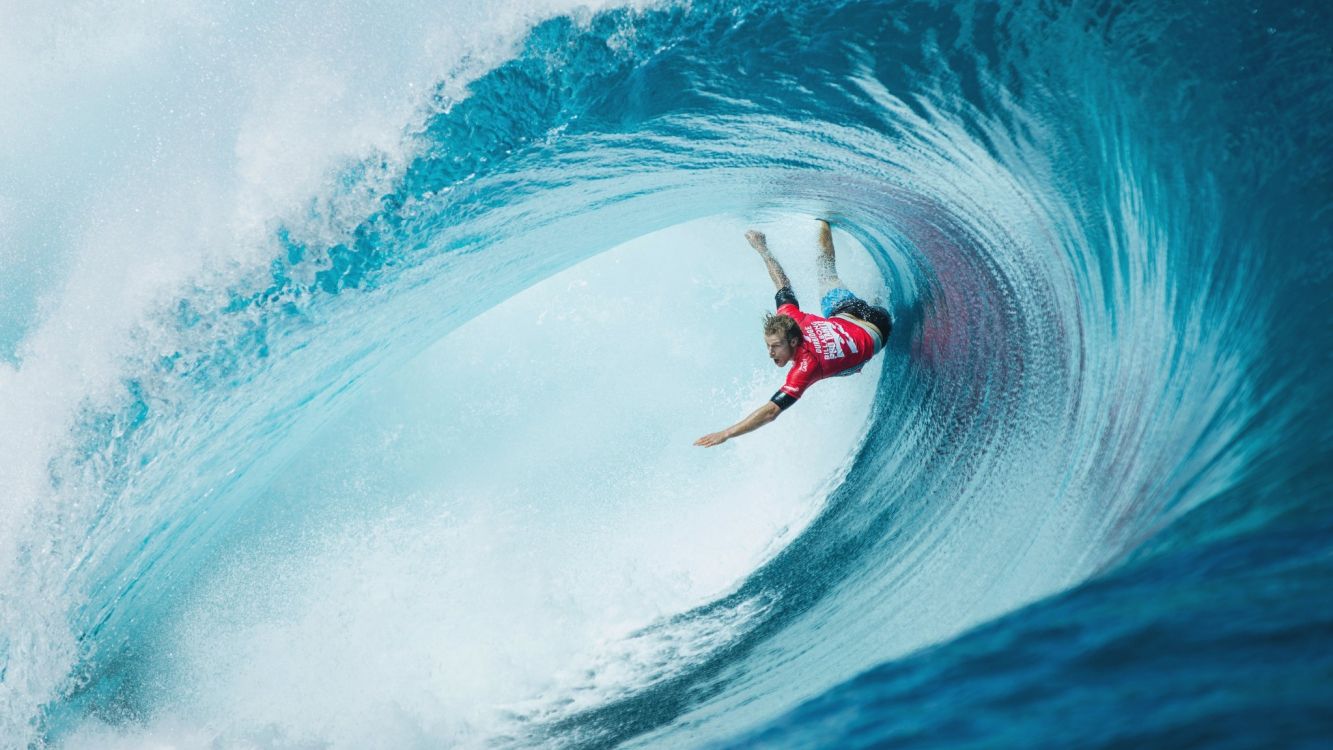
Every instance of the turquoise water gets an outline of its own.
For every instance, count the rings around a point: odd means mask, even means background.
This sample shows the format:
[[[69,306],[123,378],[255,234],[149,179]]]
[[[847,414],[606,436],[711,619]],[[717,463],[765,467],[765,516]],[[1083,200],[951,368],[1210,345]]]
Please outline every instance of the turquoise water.
[[[555,3],[268,10],[162,6],[13,11],[13,26],[30,32],[0,48],[18,114],[4,115],[0,311],[0,482],[6,488],[0,542],[0,735],[9,747],[870,746],[1313,746],[1328,742],[1333,518],[1329,505],[1330,79],[1329,11],[1322,4],[1189,6],[838,2],[568,7]],[[847,280],[894,311],[895,332],[874,369],[817,387],[775,425],[712,451],[689,444],[761,404],[779,383],[756,331],[772,290],[740,233],[758,225],[813,304],[813,216],[830,216]]]

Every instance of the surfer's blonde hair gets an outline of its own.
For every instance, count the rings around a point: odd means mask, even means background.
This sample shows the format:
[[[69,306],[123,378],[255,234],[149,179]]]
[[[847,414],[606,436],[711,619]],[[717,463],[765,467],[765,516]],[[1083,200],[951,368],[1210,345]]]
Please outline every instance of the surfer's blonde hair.
[[[779,335],[785,342],[798,343],[802,340],[801,328],[793,318],[785,314],[770,314],[765,315],[763,332],[765,336]]]

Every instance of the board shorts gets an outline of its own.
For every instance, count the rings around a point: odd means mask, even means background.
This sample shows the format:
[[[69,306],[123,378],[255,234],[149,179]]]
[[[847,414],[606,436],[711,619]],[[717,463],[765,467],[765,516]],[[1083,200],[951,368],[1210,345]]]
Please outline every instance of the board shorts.
[[[840,314],[848,315],[871,324],[882,334],[882,341],[887,341],[892,327],[891,317],[885,308],[871,305],[858,297],[845,287],[836,287],[829,290],[821,299],[821,313],[823,317],[830,318]]]

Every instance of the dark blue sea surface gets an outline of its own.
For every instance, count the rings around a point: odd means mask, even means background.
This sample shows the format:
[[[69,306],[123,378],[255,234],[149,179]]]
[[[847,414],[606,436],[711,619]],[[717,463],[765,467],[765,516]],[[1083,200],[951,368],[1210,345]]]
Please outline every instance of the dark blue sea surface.
[[[401,164],[380,153],[343,166],[302,216],[274,219],[270,255],[226,283],[195,282],[164,297],[120,353],[113,394],[82,400],[66,437],[51,448],[30,510],[7,527],[0,641],[0,723],[6,747],[81,745],[93,737],[205,747],[456,746],[615,747],[1325,747],[1333,742],[1333,204],[1333,4],[1273,3],[695,2],[548,16],[524,32],[520,46],[460,89],[441,82],[402,133]],[[226,549],[249,544],[266,489],[367,377],[409,360],[447,332],[552,275],[637,236],[717,215],[738,217],[823,216],[868,250],[885,281],[894,322],[864,438],[807,526],[724,594],[636,628],[624,643],[654,656],[601,666],[459,732],[447,707],[422,708],[387,685],[369,684],[361,737],[268,721],[242,732],[174,708],[152,668],[162,632],[199,596],[196,581]],[[289,522],[323,502],[314,491],[283,508]],[[14,344],[15,373],[32,366]]]

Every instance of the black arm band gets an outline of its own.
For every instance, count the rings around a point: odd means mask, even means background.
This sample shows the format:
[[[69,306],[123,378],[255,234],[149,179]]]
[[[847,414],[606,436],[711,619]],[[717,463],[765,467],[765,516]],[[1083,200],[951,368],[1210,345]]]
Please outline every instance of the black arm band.
[[[790,286],[785,286],[778,290],[775,296],[776,307],[780,307],[785,304],[791,304],[799,307],[797,300]]]
[[[797,399],[784,391],[779,390],[770,400],[778,406],[781,412],[796,403]]]

